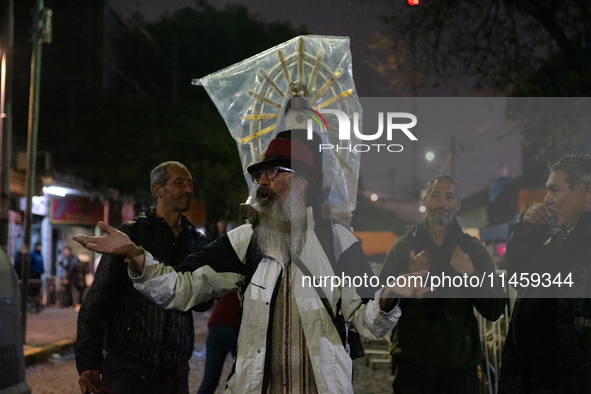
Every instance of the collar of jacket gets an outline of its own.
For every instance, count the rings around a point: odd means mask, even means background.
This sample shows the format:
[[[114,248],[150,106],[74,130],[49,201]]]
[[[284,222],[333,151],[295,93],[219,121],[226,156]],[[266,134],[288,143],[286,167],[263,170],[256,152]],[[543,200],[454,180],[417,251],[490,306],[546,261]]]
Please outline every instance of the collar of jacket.
[[[464,233],[461,227],[458,223],[455,218],[454,218],[444,237],[441,247],[444,248],[451,246],[452,247],[456,245],[463,235]],[[428,228],[428,219],[426,218],[414,227],[416,228],[411,230],[413,238],[418,242],[422,244],[426,242],[433,242],[431,234]]]
[[[588,237],[588,234],[591,233],[591,212],[586,211],[584,212],[580,212],[579,218],[574,226],[570,230],[555,229],[555,231],[552,235],[551,239],[546,242],[553,242],[557,245],[561,244],[565,239],[573,240],[577,240],[583,237]]]
[[[579,217],[579,218],[571,232],[572,233],[578,233],[582,231],[586,232],[591,231],[591,211],[583,211],[585,212],[580,212]]]
[[[154,227],[161,227],[164,223],[169,230],[170,228],[166,223],[163,218],[157,216],[155,212],[155,208],[153,207],[139,214],[135,219],[136,221],[141,222]],[[181,225],[184,230],[189,230],[191,231],[195,229],[194,225],[191,223],[185,215],[181,215]]]

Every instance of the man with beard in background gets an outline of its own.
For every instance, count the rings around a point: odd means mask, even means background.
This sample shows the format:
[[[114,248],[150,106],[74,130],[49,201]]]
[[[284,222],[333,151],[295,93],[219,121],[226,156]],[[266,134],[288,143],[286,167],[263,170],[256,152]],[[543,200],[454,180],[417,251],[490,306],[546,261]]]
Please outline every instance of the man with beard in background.
[[[426,299],[418,300],[405,300],[401,302],[402,316],[392,335],[393,368],[395,376],[393,385],[395,394],[420,393],[426,394],[435,393],[479,393],[477,366],[482,361],[479,327],[473,312],[474,307],[486,318],[493,321],[498,319],[504,311],[506,300],[503,290],[499,286],[490,287],[490,281],[479,288],[439,288]],[[491,257],[479,240],[463,232],[454,217],[461,206],[459,195],[459,186],[451,176],[439,175],[427,181],[426,194],[423,203],[427,211],[427,217],[402,237],[398,238],[386,259],[380,277],[383,284],[388,277],[421,270],[429,270],[431,275],[464,276],[479,276],[496,272]]]
[[[123,234],[101,223],[101,228],[110,234],[104,237],[75,237],[78,242],[93,250],[124,255],[129,261],[129,272],[137,289],[163,307],[185,310],[212,297],[219,297],[232,290],[240,289],[243,299],[243,313],[233,374],[228,381],[227,391],[233,393],[352,393],[352,362],[345,349],[340,328],[333,316],[341,313],[348,327],[369,338],[381,338],[395,325],[400,315],[397,296],[421,296],[427,289],[416,286],[381,288],[372,299],[361,299],[356,288],[349,285],[333,288],[329,284],[322,289],[326,298],[322,299],[319,290],[303,284],[304,271],[308,271],[315,277],[337,275],[342,272],[365,274],[371,270],[357,239],[344,227],[324,222],[321,217],[322,163],[321,155],[312,153],[318,150],[319,137],[311,142],[305,139],[305,130],[280,132],[271,142],[262,161],[249,166],[248,170],[258,188],[256,195],[260,212],[258,222],[241,226],[224,235],[198,253],[189,256],[180,269],[176,270],[161,264],[150,255],[141,251]],[[338,257],[326,244],[334,234],[342,250]]]

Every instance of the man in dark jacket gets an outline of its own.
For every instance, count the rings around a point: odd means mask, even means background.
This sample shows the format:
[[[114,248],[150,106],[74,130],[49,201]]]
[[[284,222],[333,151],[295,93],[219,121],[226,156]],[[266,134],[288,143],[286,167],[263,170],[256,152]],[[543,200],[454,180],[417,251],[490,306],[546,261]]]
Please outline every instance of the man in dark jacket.
[[[64,287],[63,293],[62,306],[67,307],[73,304],[74,298],[72,292],[72,288],[68,275],[70,268],[75,264],[76,256],[72,254],[72,249],[68,246],[64,246],[62,252],[63,260],[56,263],[57,271],[57,277],[62,278]]]
[[[41,277],[44,272],[44,262],[43,257],[41,252],[42,246],[41,242],[37,242],[35,245],[33,250],[30,255],[30,275],[29,279],[41,279]]]
[[[473,312],[474,306],[487,320],[497,320],[503,312],[506,302],[505,294],[501,288],[487,280],[481,288],[455,288],[448,285],[437,289],[426,299],[409,299],[401,301],[402,316],[393,332],[392,353],[396,369],[393,386],[395,394],[418,393],[479,393],[479,382],[476,369],[482,358],[478,323]],[[455,219],[456,212],[460,209],[459,186],[452,177],[440,175],[434,177],[427,182],[427,196],[422,200],[427,210],[427,218],[396,241],[385,262],[379,282],[386,283],[388,277],[428,269],[431,276],[468,277],[489,275],[496,272],[490,255],[480,241],[464,233]]]
[[[104,255],[100,261],[94,281],[85,299],[78,318],[78,332],[76,348],[76,362],[80,377],[79,382],[82,393],[89,389],[94,393],[99,393],[97,383],[102,371],[102,380],[119,394],[130,393],[188,393],[188,363],[194,347],[194,331],[191,311],[185,312],[171,311],[162,309],[135,290],[122,258],[112,255]],[[148,210],[119,229],[167,265],[178,266],[186,256],[200,250],[206,243],[205,236],[198,232],[183,214],[190,208],[193,191],[192,178],[185,166],[177,162],[166,162],[157,166],[151,173],[151,190],[156,200],[156,208]],[[103,361],[103,348],[108,354]]]
[[[85,259],[82,255],[76,256],[70,261],[67,272],[67,276],[68,284],[70,285],[73,303],[73,304],[78,312],[81,307],[87,287],[86,282],[86,275],[89,271],[89,261]],[[87,254],[85,258],[89,258]]]
[[[591,308],[589,288],[589,278],[591,259],[591,155],[570,155],[549,166],[550,173],[546,185],[548,193],[543,204],[535,204],[528,208],[516,225],[507,248],[508,279],[510,284],[518,288],[519,297],[516,303],[504,349],[500,388],[502,393],[591,393]],[[554,220],[554,229],[550,230],[549,221]]]

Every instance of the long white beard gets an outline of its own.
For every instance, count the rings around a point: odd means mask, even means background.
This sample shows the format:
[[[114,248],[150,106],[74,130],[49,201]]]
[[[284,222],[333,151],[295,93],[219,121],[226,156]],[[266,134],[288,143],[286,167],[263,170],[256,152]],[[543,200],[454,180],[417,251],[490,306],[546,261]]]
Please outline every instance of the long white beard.
[[[291,180],[290,190],[282,197],[277,198],[270,207],[261,207],[262,211],[265,215],[261,215],[261,220],[254,230],[254,236],[256,244],[260,252],[264,255],[270,256],[283,263],[291,262],[291,255],[292,251],[299,254],[301,250],[302,231],[306,218],[305,195],[305,185],[303,179],[295,176]]]

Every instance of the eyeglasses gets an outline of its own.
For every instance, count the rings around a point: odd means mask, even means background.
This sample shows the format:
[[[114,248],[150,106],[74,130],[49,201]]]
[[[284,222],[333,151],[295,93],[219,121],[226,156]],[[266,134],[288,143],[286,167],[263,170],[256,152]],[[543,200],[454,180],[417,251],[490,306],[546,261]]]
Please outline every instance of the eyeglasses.
[[[295,171],[291,169],[285,167],[279,166],[274,167],[262,170],[256,170],[251,173],[252,179],[255,184],[258,184],[263,174],[265,174],[268,180],[272,180],[276,179],[280,171],[294,173]]]

